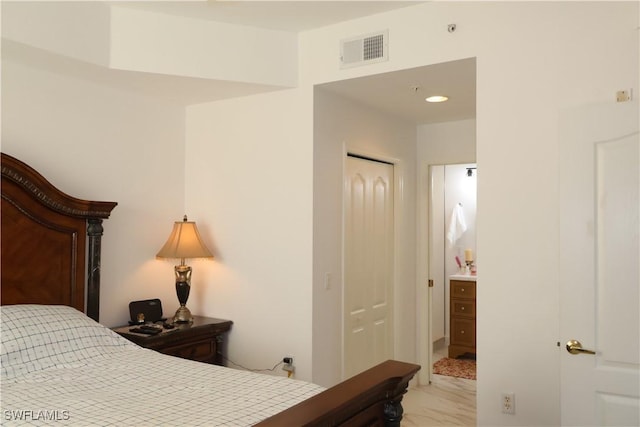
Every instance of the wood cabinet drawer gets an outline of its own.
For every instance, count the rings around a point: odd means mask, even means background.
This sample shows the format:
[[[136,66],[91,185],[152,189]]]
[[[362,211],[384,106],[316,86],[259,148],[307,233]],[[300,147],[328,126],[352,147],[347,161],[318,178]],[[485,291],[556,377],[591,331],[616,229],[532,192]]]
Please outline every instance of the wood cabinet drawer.
[[[162,353],[187,359],[199,361],[205,361],[214,360],[216,353],[216,343],[212,340],[196,342],[170,347],[163,348],[159,350]]]
[[[476,312],[475,300],[461,299],[451,299],[451,316],[459,316],[464,317],[475,318]]]
[[[451,291],[451,298],[462,298],[475,299],[476,295],[476,289],[475,282],[469,281],[460,281],[452,280],[450,289]]]
[[[456,358],[467,353],[476,354],[476,282],[463,280],[450,280],[450,342],[448,353],[450,358]]]
[[[468,319],[455,317],[451,319],[451,344],[463,346],[475,347],[476,341],[475,319]]]

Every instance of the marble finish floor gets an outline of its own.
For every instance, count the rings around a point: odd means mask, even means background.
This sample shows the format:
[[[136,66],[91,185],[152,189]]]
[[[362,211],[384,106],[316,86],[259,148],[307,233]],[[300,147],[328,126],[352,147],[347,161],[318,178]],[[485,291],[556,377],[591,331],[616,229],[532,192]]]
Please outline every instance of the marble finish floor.
[[[403,398],[404,415],[401,425],[405,427],[457,426],[476,426],[476,381],[439,375],[433,375],[432,384],[428,385],[410,388]],[[435,353],[436,360],[444,354]]]

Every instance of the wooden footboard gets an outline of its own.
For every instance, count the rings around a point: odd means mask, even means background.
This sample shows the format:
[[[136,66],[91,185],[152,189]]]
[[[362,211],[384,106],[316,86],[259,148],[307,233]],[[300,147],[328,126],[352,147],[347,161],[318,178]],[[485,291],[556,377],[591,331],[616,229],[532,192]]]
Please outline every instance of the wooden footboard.
[[[259,427],[304,426],[399,426],[403,412],[401,401],[411,379],[419,371],[420,366],[393,360],[389,360],[357,375],[257,424]]]

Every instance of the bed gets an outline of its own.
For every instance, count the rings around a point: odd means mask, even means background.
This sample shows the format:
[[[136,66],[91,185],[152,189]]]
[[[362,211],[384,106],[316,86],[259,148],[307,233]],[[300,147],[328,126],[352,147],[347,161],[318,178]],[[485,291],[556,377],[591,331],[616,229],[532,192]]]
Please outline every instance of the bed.
[[[103,224],[117,204],[77,199],[62,192],[31,167],[2,152],[2,234],[1,271],[2,289],[0,315],[3,425],[88,425],[283,426],[375,425],[399,426],[402,415],[401,401],[411,379],[421,367],[413,364],[389,360],[328,389],[307,382],[216,366],[160,354],[133,344],[99,323],[100,253]]]

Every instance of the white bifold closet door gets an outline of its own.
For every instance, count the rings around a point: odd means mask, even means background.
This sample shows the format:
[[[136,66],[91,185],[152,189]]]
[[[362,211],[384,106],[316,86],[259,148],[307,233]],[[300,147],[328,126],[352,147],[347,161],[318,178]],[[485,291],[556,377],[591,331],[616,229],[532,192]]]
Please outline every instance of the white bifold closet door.
[[[350,377],[377,364],[393,357],[393,295],[394,261],[393,177],[394,171],[393,165],[349,156],[346,160],[345,183],[344,277],[344,378]]]

